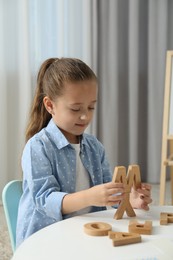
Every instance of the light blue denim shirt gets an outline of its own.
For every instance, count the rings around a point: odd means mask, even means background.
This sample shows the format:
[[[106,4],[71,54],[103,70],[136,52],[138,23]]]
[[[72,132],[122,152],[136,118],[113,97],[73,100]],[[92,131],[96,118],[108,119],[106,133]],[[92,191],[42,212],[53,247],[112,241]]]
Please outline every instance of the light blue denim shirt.
[[[71,216],[69,215],[62,215],[61,206],[63,198],[66,194],[75,192],[76,176],[76,154],[75,150],[52,120],[52,118],[48,125],[28,141],[24,149],[22,157],[23,183],[23,194],[20,200],[17,227],[17,233],[16,238],[17,246],[30,235],[43,228],[53,223],[61,220]],[[90,177],[92,186],[112,181],[112,174],[107,160],[105,155],[105,151],[102,145],[93,135],[83,134],[81,138],[81,147],[80,154],[81,160]],[[106,209],[103,207],[92,207],[92,212]]]

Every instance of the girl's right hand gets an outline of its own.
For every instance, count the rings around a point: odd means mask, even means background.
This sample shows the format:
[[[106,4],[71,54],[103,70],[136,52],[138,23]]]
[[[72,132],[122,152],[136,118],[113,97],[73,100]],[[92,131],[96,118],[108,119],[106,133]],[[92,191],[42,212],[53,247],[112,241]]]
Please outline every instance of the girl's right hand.
[[[108,183],[102,184],[94,186],[87,190],[88,194],[88,201],[89,205],[94,206],[112,206],[116,204],[119,204],[120,202],[124,197],[124,191],[125,191],[123,183],[118,183],[110,182]]]

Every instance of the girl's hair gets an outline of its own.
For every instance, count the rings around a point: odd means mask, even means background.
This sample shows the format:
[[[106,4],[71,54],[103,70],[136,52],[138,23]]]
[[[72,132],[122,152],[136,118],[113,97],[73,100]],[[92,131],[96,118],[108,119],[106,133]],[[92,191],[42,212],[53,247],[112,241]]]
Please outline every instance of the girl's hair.
[[[93,80],[97,81],[97,78],[93,71],[85,63],[78,59],[70,58],[60,58],[62,59],[54,58],[50,58],[45,61],[41,66],[38,75],[37,79],[37,83],[35,95],[31,108],[28,124],[26,130],[26,134],[25,138],[27,142],[32,136],[38,132],[43,128],[46,127],[52,116],[46,109],[43,102],[43,97],[47,96],[53,101],[59,96],[63,94],[64,83],[69,82],[73,82],[89,80]]]

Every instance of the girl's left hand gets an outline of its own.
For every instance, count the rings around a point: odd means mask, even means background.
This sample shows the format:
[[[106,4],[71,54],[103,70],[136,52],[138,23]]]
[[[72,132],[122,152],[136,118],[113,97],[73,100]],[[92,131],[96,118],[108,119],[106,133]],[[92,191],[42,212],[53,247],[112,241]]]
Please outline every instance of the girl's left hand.
[[[149,205],[152,201],[151,196],[151,185],[146,183],[142,183],[140,188],[136,190],[133,187],[130,195],[130,202],[133,208],[143,209],[145,210],[149,210],[149,208],[148,203]]]

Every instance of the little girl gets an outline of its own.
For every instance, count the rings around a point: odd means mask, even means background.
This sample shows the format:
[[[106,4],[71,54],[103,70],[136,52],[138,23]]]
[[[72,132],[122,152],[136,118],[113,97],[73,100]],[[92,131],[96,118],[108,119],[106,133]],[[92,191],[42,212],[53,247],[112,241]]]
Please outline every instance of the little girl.
[[[45,61],[42,65],[38,74],[36,91],[31,111],[26,133],[26,143],[22,157],[23,181],[23,194],[20,201],[18,216],[16,243],[17,241],[17,246],[28,237],[35,232],[53,223],[72,216],[106,209],[106,206],[112,206],[119,203],[123,198],[124,194],[124,188],[122,183],[112,183],[112,174],[102,145],[94,136],[83,133],[92,119],[97,100],[98,85],[96,76],[93,72],[85,63],[78,59],[64,58],[52,58]],[[148,184],[142,184],[141,189],[131,191],[130,201],[133,207],[138,208],[149,209],[148,204],[151,203],[151,186]]]

